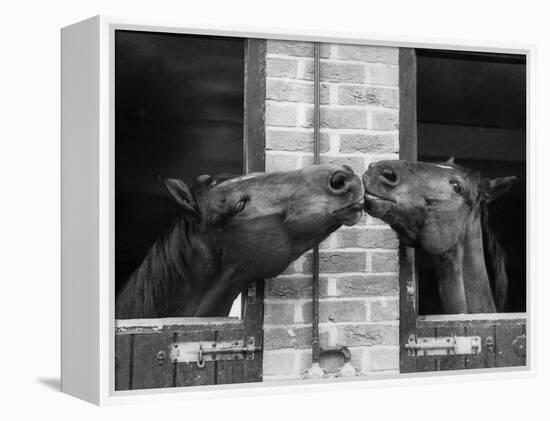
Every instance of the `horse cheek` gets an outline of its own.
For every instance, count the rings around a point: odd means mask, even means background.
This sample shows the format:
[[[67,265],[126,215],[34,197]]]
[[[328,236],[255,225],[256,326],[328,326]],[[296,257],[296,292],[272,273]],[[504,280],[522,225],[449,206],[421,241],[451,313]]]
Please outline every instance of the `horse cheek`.
[[[256,221],[248,221],[247,227],[240,226],[239,229],[228,231],[224,237],[224,247],[227,259],[233,264],[236,264],[239,268],[239,272],[243,273],[250,277],[269,277],[278,275],[287,267],[290,262],[289,250],[291,249],[288,238],[280,226],[267,218],[260,224]]]
[[[435,255],[444,253],[448,251],[456,245],[459,239],[459,232],[455,229],[444,224],[426,224],[423,229],[420,238],[420,245],[428,254]]]

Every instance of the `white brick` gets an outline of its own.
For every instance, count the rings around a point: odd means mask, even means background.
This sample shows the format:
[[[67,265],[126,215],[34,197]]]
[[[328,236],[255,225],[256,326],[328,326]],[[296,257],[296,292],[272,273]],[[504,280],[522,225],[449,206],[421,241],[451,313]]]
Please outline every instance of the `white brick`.
[[[374,85],[398,86],[399,82],[399,70],[398,66],[374,65],[367,65],[366,72],[366,83]]]
[[[281,126],[296,126],[297,120],[297,109],[296,105],[280,104],[275,103],[271,101],[267,101],[266,106],[266,125]]]
[[[266,154],[266,172],[285,171],[293,170],[297,169],[301,167],[302,159],[301,155],[295,154],[282,154],[274,152],[268,151]]]
[[[293,59],[273,58],[266,58],[266,73],[268,77],[277,77],[296,78],[298,70],[298,60]]]

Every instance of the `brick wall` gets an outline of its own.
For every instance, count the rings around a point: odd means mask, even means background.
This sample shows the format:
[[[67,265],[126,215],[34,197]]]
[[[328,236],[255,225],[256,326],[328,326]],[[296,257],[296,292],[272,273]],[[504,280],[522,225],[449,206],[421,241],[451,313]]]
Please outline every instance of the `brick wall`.
[[[352,364],[364,375],[398,372],[398,241],[392,230],[380,221],[365,215],[357,226],[341,228],[320,245],[320,346],[346,345],[352,353]],[[346,163],[362,174],[370,162],[382,159],[396,159],[398,155],[398,49],[323,43],[321,52],[321,163]],[[296,169],[313,163],[313,44],[281,41],[267,41],[266,123],[266,171]],[[311,310],[312,256],[310,252],[297,260],[280,276],[266,282],[264,333],[264,381],[301,378],[311,363]]]

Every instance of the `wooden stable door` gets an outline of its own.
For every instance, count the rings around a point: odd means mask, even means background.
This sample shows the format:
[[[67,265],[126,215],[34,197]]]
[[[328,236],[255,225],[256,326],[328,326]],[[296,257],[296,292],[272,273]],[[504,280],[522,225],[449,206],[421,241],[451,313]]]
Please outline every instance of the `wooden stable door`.
[[[255,382],[262,381],[262,358],[263,282],[256,282],[243,297],[243,318],[184,318],[120,320],[116,321],[115,346],[115,391],[158,388]]]
[[[498,314],[435,316],[422,316],[417,319],[416,327],[410,330],[404,339],[401,357],[401,372],[416,372],[503,367],[526,366],[526,319],[524,314]]]
[[[419,254],[413,249],[401,245],[400,252],[400,373],[521,366],[527,366],[527,316],[525,312],[509,313],[440,315],[421,314],[419,302],[428,298],[419,294]],[[458,149],[454,143],[446,144],[445,136],[439,137],[431,147],[444,156],[427,155],[427,139],[436,126],[447,133],[451,133],[453,124],[460,125],[461,130],[470,130],[469,142],[480,139],[475,124],[489,126],[499,123],[495,112],[487,116],[482,114],[489,106],[474,112],[477,122],[468,125],[468,114],[471,110],[466,107],[455,112],[445,91],[436,86],[428,87],[435,92],[427,92],[428,82],[435,83],[433,75],[439,73],[428,67],[427,60],[423,61],[423,70],[428,76],[419,77],[417,62],[417,50],[408,48],[401,48],[399,61],[400,73],[400,122],[399,126],[400,158],[413,161],[419,159],[427,161],[455,156],[458,162],[472,160],[471,151]],[[491,70],[499,63],[503,66],[508,62],[517,67],[512,73],[520,75],[516,79],[521,81],[521,60],[514,57],[490,57]],[[517,144],[507,144],[508,149],[516,148],[523,141],[521,129],[513,128],[507,136]],[[484,59],[479,56],[467,57],[468,66],[477,70]],[[487,170],[491,167],[495,168],[496,153],[486,150]],[[461,58],[450,52],[442,52],[437,58],[442,64],[444,59],[449,58],[455,61]],[[512,299],[525,294],[525,285],[520,284],[514,291]],[[525,269],[519,264],[513,279],[521,279],[521,275],[525,276]],[[438,105],[438,98],[444,92],[442,101],[449,110],[448,115],[444,115],[443,107]],[[483,96],[482,87],[476,93],[480,99],[490,104],[493,99]],[[521,251],[508,257],[521,262]],[[508,168],[517,171],[519,164],[514,167],[510,165],[511,157],[506,157]],[[473,80],[466,73],[459,73],[463,81]],[[487,73],[487,81],[493,82],[490,73],[480,71],[476,76]],[[520,160],[523,153],[520,147],[516,159]],[[419,79],[423,88],[422,92],[417,92]],[[482,133],[490,137],[492,132],[490,128]],[[520,208],[526,204],[516,204],[508,207]],[[460,92],[458,83],[452,87]],[[524,310],[519,302],[518,311]],[[438,52],[429,52],[433,56],[437,56]],[[451,64],[447,61],[446,66],[451,69]],[[474,153],[479,153],[480,144]],[[429,112],[430,106],[436,112]],[[515,119],[521,121],[521,114]],[[504,126],[501,131],[510,129]],[[520,94],[514,96],[522,99]],[[471,90],[473,86],[465,86]]]
[[[527,366],[527,319],[525,313],[492,313],[478,314],[418,315],[417,280],[414,259],[414,250],[407,247],[400,247],[400,305],[401,319],[399,327],[400,359],[400,373],[406,373],[483,368]]]
[[[179,174],[186,170],[186,177],[190,178],[207,173],[247,173],[265,170],[265,69],[266,41],[258,39],[222,38],[127,31],[117,31],[121,49],[117,57],[117,110],[116,155],[125,158],[126,166],[117,163],[116,175],[120,177],[117,187],[116,225],[120,228],[115,237],[119,242],[125,233],[130,232],[132,236],[166,217],[148,208],[142,210],[145,215],[152,218],[136,221],[136,210],[155,199],[162,201],[162,191],[139,197],[134,190],[135,180],[157,174]],[[241,293],[241,317],[116,320],[115,339],[115,391],[250,382],[262,381],[263,319],[263,280],[258,280]],[[117,252],[117,278],[126,279],[140,261],[128,258],[137,239],[130,237],[122,246]],[[149,81],[145,89],[137,89],[135,81],[145,77]],[[126,192],[135,202],[121,200],[121,194]],[[144,50],[166,52],[149,57]],[[151,108],[150,112],[140,111],[141,106]],[[143,138],[142,148],[136,141],[138,137]],[[148,165],[135,165],[136,160]],[[235,92],[242,84],[243,92]],[[125,202],[133,205],[120,208]],[[138,153],[140,160],[133,159]]]
[[[456,315],[418,315],[417,288],[417,281],[414,260],[414,250],[406,247],[400,247],[400,309],[401,313],[400,330],[400,372],[404,373],[520,366],[527,366],[527,322],[525,313],[462,314]]]

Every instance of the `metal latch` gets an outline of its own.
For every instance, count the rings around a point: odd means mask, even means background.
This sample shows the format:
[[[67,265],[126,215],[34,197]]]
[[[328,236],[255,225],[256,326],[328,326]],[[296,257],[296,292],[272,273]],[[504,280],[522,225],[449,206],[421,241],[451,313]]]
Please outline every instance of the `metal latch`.
[[[512,342],[513,349],[515,353],[519,356],[525,356],[526,354],[526,335],[520,335],[522,336],[517,336]]]
[[[256,300],[256,282],[254,281],[250,283],[247,290],[247,295],[248,303],[251,304],[255,304]]]
[[[416,337],[416,335],[409,335],[408,343],[404,345],[408,351],[408,355],[413,356],[456,355],[477,354],[481,352],[481,336],[461,336],[433,337]]]
[[[203,368],[207,361],[226,360],[253,360],[255,351],[260,351],[260,347],[255,346],[255,337],[248,337],[245,344],[245,340],[219,341],[181,342],[173,343],[170,348],[170,358],[173,363],[185,363],[196,362],[198,367]]]

